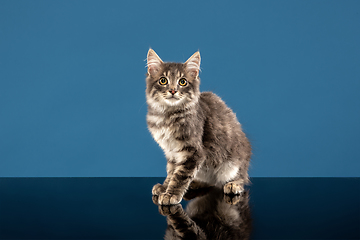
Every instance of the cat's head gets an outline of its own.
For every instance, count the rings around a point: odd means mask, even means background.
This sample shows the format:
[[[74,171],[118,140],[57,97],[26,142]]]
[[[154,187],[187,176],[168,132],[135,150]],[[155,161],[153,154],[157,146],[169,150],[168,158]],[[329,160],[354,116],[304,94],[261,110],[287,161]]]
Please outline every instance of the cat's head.
[[[147,57],[147,71],[146,84],[147,86],[146,91],[147,103],[151,106],[162,109],[182,107],[180,108],[187,108],[197,103],[200,95],[199,85],[200,83],[199,75],[200,65],[200,53],[198,52],[194,53],[185,63],[179,63],[163,62],[153,49],[149,49]]]

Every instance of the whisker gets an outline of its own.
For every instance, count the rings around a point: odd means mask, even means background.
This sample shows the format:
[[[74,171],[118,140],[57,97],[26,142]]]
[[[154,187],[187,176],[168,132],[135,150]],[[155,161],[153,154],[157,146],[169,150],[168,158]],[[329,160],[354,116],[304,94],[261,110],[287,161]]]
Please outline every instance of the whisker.
[[[146,100],[142,105],[138,111],[139,114],[140,112],[140,111],[142,108],[146,103]]]

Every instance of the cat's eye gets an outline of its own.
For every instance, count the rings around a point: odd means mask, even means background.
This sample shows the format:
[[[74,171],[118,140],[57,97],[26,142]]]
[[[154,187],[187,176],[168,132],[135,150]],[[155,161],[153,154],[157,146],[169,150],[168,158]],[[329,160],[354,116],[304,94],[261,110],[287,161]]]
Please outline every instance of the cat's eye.
[[[168,81],[165,77],[161,77],[163,78],[160,78],[159,82],[161,85],[165,85],[169,82]]]
[[[180,79],[178,83],[179,83],[180,86],[186,86],[187,84],[187,83],[186,79],[182,78],[183,79]]]

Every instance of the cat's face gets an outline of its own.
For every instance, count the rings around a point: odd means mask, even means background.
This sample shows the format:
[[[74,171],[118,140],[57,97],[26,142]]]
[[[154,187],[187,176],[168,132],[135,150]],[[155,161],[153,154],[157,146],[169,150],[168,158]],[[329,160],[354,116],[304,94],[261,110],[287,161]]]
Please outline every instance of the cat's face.
[[[184,63],[164,63],[151,48],[148,53],[147,60],[148,71],[146,81],[147,87],[146,91],[147,101],[151,106],[159,106],[163,108],[172,107],[186,107],[189,105],[196,103],[200,94],[199,87],[200,81],[198,76],[200,63],[200,54],[198,51]]]

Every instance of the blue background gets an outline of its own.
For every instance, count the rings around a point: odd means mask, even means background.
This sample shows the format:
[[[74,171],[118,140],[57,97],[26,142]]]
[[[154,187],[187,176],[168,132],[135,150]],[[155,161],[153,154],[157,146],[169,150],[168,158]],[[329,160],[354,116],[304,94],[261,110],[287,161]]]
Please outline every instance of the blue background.
[[[145,119],[146,112],[145,93],[146,53],[151,46],[164,61],[184,61],[199,49],[202,57],[201,90],[216,92],[236,113],[254,148],[250,173],[251,177],[268,176],[360,176],[360,126],[360,1],[122,1],[8,1],[0,0],[0,176],[165,176],[165,157],[147,130]]]

